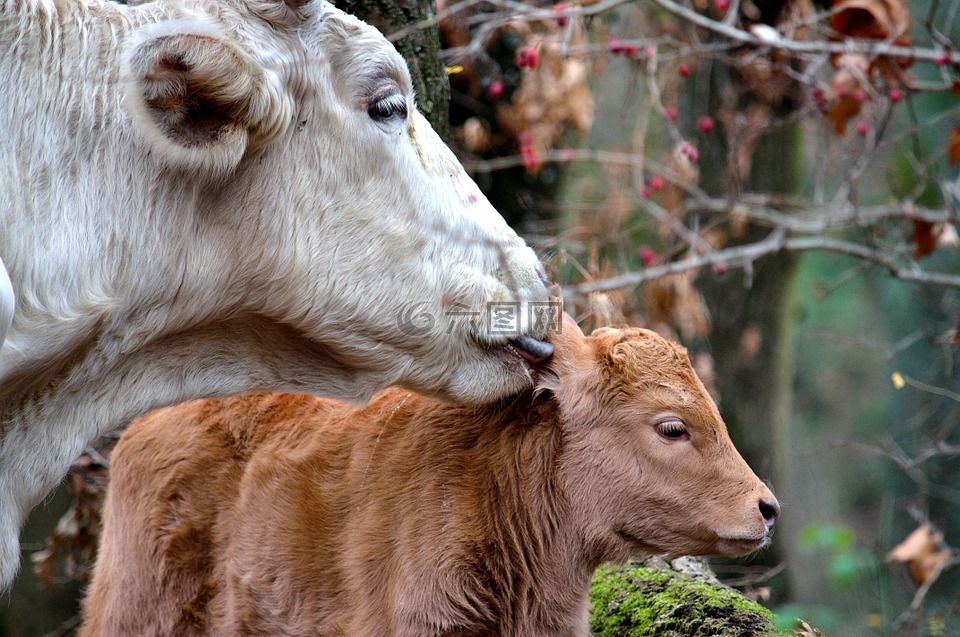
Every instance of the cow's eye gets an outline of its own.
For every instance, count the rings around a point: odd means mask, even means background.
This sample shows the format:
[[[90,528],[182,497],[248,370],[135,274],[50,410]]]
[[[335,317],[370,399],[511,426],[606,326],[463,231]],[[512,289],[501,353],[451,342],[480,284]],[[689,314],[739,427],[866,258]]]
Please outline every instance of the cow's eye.
[[[680,419],[671,419],[659,422],[656,426],[657,433],[663,438],[668,441],[675,442],[689,440],[690,436],[685,424]]]
[[[386,122],[395,118],[400,119],[406,119],[407,115],[407,105],[405,96],[395,89],[377,93],[371,99],[368,106],[368,114],[375,122]]]

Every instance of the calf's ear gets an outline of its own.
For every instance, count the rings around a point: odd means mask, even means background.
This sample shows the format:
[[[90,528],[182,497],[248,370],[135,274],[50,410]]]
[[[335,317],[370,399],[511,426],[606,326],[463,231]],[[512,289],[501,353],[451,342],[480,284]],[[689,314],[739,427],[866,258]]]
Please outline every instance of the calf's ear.
[[[293,106],[276,74],[266,69],[213,26],[195,21],[174,21],[142,28],[135,36],[125,56],[125,99],[128,110],[148,146],[167,163],[176,167],[220,175],[232,171],[246,154],[261,147],[282,133],[292,117]]]

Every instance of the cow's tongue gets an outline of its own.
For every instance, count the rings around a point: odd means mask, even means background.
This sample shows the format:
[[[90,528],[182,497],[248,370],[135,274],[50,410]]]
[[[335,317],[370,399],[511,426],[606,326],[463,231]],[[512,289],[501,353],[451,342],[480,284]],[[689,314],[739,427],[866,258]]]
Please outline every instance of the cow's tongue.
[[[546,361],[553,353],[553,346],[546,342],[537,340],[527,335],[521,335],[516,338],[511,340],[510,343],[520,356],[532,364],[537,365]]]

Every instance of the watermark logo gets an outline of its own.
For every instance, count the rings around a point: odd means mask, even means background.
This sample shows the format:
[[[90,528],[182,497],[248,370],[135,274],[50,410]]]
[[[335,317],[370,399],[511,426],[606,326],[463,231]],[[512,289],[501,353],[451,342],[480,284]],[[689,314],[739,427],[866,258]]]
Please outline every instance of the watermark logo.
[[[520,302],[512,303],[492,303],[488,304],[488,321],[487,330],[489,334],[503,336],[515,336],[519,335],[521,327]]]
[[[467,329],[473,333],[510,338],[520,336],[525,330],[540,333],[547,331],[561,331],[562,301],[539,302],[491,302],[484,305],[482,310],[455,302],[440,308],[426,301],[413,302],[405,306],[398,318],[397,325],[402,332],[408,335],[422,335],[436,330],[439,324],[444,324],[445,333],[450,334],[456,329]]]

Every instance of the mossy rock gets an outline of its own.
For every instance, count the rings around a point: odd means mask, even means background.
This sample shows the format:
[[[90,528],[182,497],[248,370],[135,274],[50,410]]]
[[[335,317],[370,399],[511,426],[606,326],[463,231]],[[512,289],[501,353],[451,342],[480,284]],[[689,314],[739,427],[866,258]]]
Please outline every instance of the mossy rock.
[[[775,631],[773,614],[762,606],[747,599],[738,592],[721,584],[700,561],[683,558],[670,564],[658,559],[616,567],[601,567],[594,576],[590,593],[592,635],[599,637],[777,637],[786,634]]]

